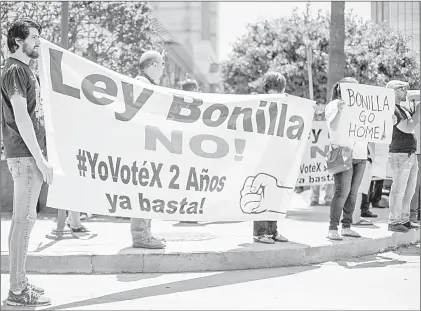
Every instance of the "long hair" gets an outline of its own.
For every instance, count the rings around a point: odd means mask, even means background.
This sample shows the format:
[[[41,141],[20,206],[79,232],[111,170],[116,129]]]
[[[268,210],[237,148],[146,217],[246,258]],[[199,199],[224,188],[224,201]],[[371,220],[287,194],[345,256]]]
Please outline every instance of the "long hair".
[[[360,83],[354,78],[350,77],[346,77],[335,83],[335,85],[333,87],[331,97],[331,101],[338,99],[343,99],[341,98],[340,87],[340,83],[348,82],[349,83]]]

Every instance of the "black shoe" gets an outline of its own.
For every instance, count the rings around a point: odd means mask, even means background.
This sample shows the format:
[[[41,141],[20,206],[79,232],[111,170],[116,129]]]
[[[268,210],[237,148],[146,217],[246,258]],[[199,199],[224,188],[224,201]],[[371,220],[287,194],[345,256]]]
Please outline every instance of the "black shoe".
[[[365,212],[361,212],[361,217],[370,218],[377,218],[378,216],[379,215],[374,214],[370,211],[363,211]]]
[[[403,224],[406,228],[411,229],[419,229],[420,227],[419,225],[413,222],[409,221]]]
[[[372,206],[374,208],[378,208],[383,209],[387,207],[385,206],[379,205],[379,203],[373,203]]]
[[[409,231],[409,229],[405,226],[401,224],[389,224],[388,226],[388,230],[390,231],[397,232],[401,232],[405,233]]]

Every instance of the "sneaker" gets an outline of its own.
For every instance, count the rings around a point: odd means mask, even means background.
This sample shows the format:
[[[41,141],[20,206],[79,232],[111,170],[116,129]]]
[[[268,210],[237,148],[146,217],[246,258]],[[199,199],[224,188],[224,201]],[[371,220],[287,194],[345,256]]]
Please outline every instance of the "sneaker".
[[[388,227],[388,231],[397,232],[402,232],[404,233],[409,231],[409,229],[405,226],[401,224],[389,224]]]
[[[330,206],[332,202],[333,201],[325,201],[325,204],[324,205]]]
[[[378,216],[379,215],[374,214],[370,211],[363,211],[365,212],[361,212],[361,217],[372,218],[377,218]]]
[[[420,227],[417,223],[409,221],[405,223],[402,225],[409,229],[419,229]]]
[[[265,236],[255,236],[254,238],[254,242],[266,244],[275,244],[275,240],[274,242],[273,238]]]
[[[361,236],[360,234],[354,231],[349,228],[342,228],[341,233],[342,236],[352,237],[356,238],[360,238]]]
[[[280,234],[276,234],[278,235],[275,235],[271,238],[276,242],[288,242],[289,240]]]
[[[339,235],[339,234],[337,230],[329,230],[327,237],[327,238],[331,240],[334,240],[339,241],[344,239]]]
[[[166,246],[164,242],[163,241],[153,237],[148,237],[150,238],[146,238],[140,241],[135,244],[133,244],[133,248],[137,248],[156,249],[164,249]]]
[[[12,306],[21,306],[30,307],[45,306],[50,305],[51,302],[49,298],[45,297],[34,291],[28,286],[19,294],[15,294],[11,291],[9,291],[9,295],[6,301],[6,304]]]
[[[318,206],[319,204],[319,202],[315,201],[311,201],[310,206]]]
[[[41,295],[45,294],[44,293],[44,289],[40,287],[36,286],[35,285],[28,282],[27,281],[27,286],[33,290],[34,291],[40,294]]]

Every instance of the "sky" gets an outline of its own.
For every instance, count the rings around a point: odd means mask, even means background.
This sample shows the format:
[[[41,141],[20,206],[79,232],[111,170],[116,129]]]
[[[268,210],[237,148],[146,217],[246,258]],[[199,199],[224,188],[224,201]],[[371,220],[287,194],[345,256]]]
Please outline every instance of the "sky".
[[[245,32],[247,23],[257,21],[260,19],[273,19],[278,17],[291,15],[294,8],[298,7],[301,12],[305,9],[306,2],[219,2],[219,61],[226,60],[232,49],[232,43]],[[371,2],[346,2],[345,7],[345,11],[352,9],[356,15],[366,20],[370,20],[371,6]],[[316,13],[320,9],[323,11],[330,11],[330,2],[311,2],[312,11]]]

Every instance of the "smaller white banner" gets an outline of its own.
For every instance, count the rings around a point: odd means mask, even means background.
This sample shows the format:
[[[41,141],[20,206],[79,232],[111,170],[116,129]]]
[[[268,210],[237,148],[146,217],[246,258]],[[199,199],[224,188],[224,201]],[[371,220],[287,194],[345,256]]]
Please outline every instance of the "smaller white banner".
[[[326,121],[313,121],[312,128],[309,137],[307,148],[304,154],[302,163],[300,166],[300,174],[297,182],[297,186],[309,186],[329,184],[333,184],[333,176],[327,171],[326,160],[326,155],[328,151],[330,142],[329,141],[329,135]]]
[[[393,120],[392,116],[395,110],[395,94],[393,90],[382,87],[351,83],[341,83],[340,86],[342,99],[346,102],[339,127],[338,132],[342,135],[344,139],[347,139],[385,144],[391,144],[393,129]]]

